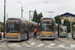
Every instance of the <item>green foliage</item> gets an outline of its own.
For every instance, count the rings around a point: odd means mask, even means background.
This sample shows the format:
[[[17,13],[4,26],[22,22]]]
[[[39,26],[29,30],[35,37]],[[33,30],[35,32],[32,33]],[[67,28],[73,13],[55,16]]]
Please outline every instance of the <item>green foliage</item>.
[[[42,17],[43,17],[42,13],[38,14],[37,13],[36,9],[34,12],[32,21],[40,23],[41,16]]]
[[[41,16],[42,17],[43,17],[42,13],[41,13],[37,15],[37,21],[36,22],[40,23]]]
[[[4,25],[3,24],[0,20],[0,26]],[[2,27],[0,27],[0,33],[2,31]]]
[[[2,26],[2,22],[0,22],[0,23]]]
[[[1,32],[5,31],[4,30],[4,27],[3,27],[1,28]],[[0,24],[3,26],[3,23],[0,21]],[[5,30],[6,28],[6,23],[5,25]]]
[[[70,21],[69,21],[65,19],[64,21],[64,25],[68,26],[67,27],[67,31],[70,32]]]
[[[59,15],[58,15],[54,17],[55,19],[55,23],[60,24],[61,24],[61,20]]]
[[[67,26],[67,31],[70,32],[70,21],[69,21],[65,19],[64,20],[64,25]],[[54,17],[55,19],[55,23],[61,24],[61,20],[59,15],[58,15]]]
[[[36,22],[37,15],[37,11],[35,10],[34,12],[32,21],[35,21]]]

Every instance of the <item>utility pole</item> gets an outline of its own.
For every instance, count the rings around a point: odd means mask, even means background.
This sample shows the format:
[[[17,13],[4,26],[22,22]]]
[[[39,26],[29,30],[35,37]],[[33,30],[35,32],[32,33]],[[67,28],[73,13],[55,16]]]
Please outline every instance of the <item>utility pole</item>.
[[[23,11],[23,6],[21,6],[21,18],[23,18],[23,13],[24,9]]]
[[[31,14],[30,13],[35,11],[29,11],[29,19],[30,21]]]
[[[8,16],[8,15],[7,13],[6,20],[7,22]]]
[[[5,23],[6,11],[6,0],[4,0],[4,39],[5,37]]]

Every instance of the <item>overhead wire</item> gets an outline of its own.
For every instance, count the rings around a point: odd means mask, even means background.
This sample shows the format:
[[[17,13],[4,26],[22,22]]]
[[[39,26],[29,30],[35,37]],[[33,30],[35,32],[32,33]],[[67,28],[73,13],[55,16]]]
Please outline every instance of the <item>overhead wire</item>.
[[[30,9],[26,7],[22,2],[19,1],[15,3],[19,3],[25,7],[29,10]],[[8,3],[10,5],[14,8],[18,10],[22,10],[20,9],[19,9],[12,5]],[[25,11],[23,10],[23,12],[27,12]]]
[[[19,0],[18,3],[19,3],[29,10],[31,10]]]
[[[19,9],[10,4],[6,6],[9,7],[10,10],[10,7],[14,7],[12,8],[16,9],[20,11],[22,9]],[[13,12],[14,12],[14,11],[13,10]],[[25,14],[25,11],[24,12]],[[16,16],[16,15],[15,14],[15,16]]]
[[[12,6],[10,7],[16,8],[14,9],[21,10],[12,5],[8,3],[6,3]],[[8,6],[8,5],[7,4],[7,6]]]

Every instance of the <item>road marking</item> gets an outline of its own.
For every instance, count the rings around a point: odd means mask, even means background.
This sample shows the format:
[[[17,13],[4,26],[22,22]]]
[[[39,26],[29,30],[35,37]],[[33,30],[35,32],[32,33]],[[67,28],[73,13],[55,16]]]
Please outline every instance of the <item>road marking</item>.
[[[70,44],[70,47],[74,48],[75,46],[75,44]]]
[[[31,45],[35,45],[37,43],[31,43]]]
[[[65,45],[64,49],[74,49],[72,47],[66,46]]]
[[[59,44],[61,45],[57,46],[58,47],[64,48],[65,44]]]
[[[44,48],[55,48],[49,45]]]
[[[6,44],[2,44],[4,45],[0,45],[0,47],[6,47]]]
[[[48,45],[54,46],[55,44],[56,43],[52,43]]]
[[[11,44],[13,45],[8,45],[10,46],[14,46],[18,44]]]
[[[40,47],[44,45],[43,43],[40,44],[35,47]]]

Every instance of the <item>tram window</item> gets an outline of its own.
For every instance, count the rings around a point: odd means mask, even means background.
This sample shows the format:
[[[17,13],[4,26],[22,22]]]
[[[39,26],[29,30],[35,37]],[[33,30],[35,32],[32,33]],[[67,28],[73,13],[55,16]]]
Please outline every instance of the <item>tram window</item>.
[[[42,30],[45,31],[53,31],[53,26],[49,24],[43,24],[42,26]]]
[[[6,32],[20,32],[20,27],[19,26],[21,25],[14,22],[11,22],[7,24],[7,28]]]
[[[26,28],[25,27],[25,24],[23,22],[22,24],[22,29]]]
[[[16,24],[15,27],[16,30],[19,30],[20,29],[19,24]]]

